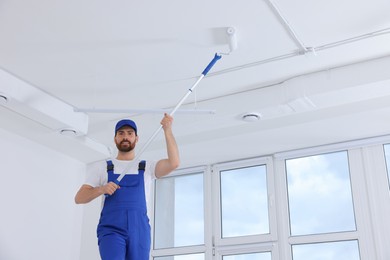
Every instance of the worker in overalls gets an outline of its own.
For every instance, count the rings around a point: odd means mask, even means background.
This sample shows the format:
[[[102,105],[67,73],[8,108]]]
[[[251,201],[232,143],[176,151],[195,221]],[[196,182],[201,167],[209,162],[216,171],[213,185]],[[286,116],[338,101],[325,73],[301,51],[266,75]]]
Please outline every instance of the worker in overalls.
[[[172,130],[173,118],[166,113],[161,121],[167,148],[167,158],[156,161],[142,161],[134,163],[132,168],[130,168],[119,184],[115,183],[118,177],[135,157],[135,147],[138,141],[137,127],[134,121],[127,119],[121,120],[116,124],[114,141],[118,149],[118,155],[114,160],[98,162],[88,167],[86,182],[81,187],[75,197],[76,204],[87,203],[102,195],[106,195],[97,230],[99,249],[102,260],[148,260],[150,255],[151,235],[148,214],[148,206],[152,181],[168,174],[179,166],[179,152]]]

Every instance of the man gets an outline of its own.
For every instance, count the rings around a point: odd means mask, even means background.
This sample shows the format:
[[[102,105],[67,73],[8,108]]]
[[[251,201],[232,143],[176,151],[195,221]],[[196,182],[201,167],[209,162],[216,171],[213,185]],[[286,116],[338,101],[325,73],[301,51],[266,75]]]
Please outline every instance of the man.
[[[166,113],[161,121],[166,143],[168,157],[155,162],[147,161],[135,162],[118,185],[115,181],[129,165],[135,157],[135,147],[138,141],[137,127],[134,121],[127,119],[121,120],[116,124],[114,140],[118,150],[118,154],[115,160],[104,162],[106,161],[96,163],[89,168],[85,184],[81,186],[75,197],[76,204],[87,203],[102,195],[107,195],[105,199],[97,230],[99,249],[102,260],[149,260],[151,235],[149,221],[147,214],[147,205],[149,201],[150,187],[153,179],[162,177],[168,174],[178,167],[180,161],[178,148],[172,130],[173,118]]]

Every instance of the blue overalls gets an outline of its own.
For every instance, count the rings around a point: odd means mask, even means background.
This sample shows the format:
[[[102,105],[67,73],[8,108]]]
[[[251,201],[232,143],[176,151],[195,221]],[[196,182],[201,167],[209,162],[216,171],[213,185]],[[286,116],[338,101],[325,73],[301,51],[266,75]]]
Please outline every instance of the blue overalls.
[[[120,183],[120,188],[113,195],[106,197],[97,230],[99,249],[102,260],[149,260],[150,244],[151,241],[149,220],[147,215],[147,211],[145,195],[144,181],[145,161],[141,161],[139,165],[138,174],[126,174]],[[108,182],[112,181],[115,182],[119,175],[114,173],[114,169],[112,161],[107,161]]]

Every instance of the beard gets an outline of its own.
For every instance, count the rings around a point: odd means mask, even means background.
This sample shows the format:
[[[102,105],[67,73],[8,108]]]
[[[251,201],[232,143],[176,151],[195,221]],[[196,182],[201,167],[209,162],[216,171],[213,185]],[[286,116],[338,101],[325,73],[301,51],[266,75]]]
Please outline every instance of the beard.
[[[116,143],[117,149],[121,152],[128,152],[132,151],[135,147],[135,143],[136,142],[132,143],[129,141],[123,141],[119,143]]]

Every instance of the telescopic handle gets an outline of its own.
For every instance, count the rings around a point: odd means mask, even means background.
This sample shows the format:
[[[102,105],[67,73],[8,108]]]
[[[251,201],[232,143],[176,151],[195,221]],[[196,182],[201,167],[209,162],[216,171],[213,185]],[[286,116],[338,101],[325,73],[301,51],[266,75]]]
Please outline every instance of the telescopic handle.
[[[188,91],[182,98],[171,112],[170,115],[172,116],[178,109],[183,103],[187,97],[191,94],[200,81],[205,77],[210,70],[215,64],[222,56],[216,53],[213,59],[207,66],[199,77],[198,79]],[[133,161],[129,163],[125,169],[117,179],[115,182],[117,185],[122,179],[126,173],[140,157],[141,155],[146,149],[154,139],[162,128],[161,124],[159,127],[149,139],[136,156]]]
[[[204,70],[202,73],[205,77],[209,71],[215,64],[219,59],[221,59],[222,56],[217,54],[218,53],[216,53],[213,59]]]

